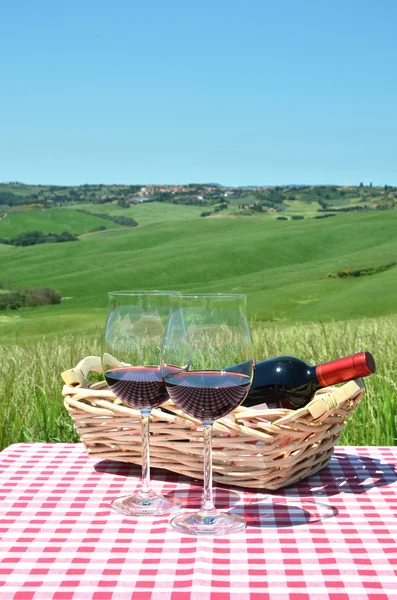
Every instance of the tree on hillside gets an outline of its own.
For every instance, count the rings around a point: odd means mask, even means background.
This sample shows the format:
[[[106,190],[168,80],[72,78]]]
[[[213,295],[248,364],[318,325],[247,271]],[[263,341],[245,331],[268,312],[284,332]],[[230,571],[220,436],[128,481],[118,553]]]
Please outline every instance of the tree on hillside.
[[[126,199],[125,198],[121,198],[117,200],[117,205],[123,208],[129,208],[130,206]]]

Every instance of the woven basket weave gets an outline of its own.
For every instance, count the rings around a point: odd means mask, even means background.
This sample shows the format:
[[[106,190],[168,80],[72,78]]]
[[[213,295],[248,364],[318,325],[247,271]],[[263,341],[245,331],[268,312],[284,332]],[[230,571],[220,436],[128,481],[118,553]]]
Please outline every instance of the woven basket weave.
[[[360,379],[338,387],[325,388],[317,392],[313,400],[304,408],[294,411],[286,409],[258,410],[239,407],[229,415],[215,422],[213,429],[213,478],[216,482],[236,486],[274,490],[298,482],[326,466],[349,416],[364,394],[364,388]],[[74,368],[61,374],[65,384],[63,390],[64,402],[89,455],[100,458],[141,464],[141,436],[140,413],[117,399],[104,382],[87,381],[87,375],[91,370],[102,371],[99,357],[87,357]],[[198,479],[203,479],[203,429],[200,422],[188,416],[169,400],[159,408],[151,411],[151,465]]]

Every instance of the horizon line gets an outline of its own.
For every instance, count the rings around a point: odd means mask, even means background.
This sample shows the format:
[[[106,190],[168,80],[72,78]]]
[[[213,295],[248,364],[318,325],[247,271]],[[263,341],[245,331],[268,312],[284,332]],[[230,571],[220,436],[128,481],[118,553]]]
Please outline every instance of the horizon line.
[[[200,182],[178,183],[98,183],[82,183],[76,184],[46,183],[30,183],[14,180],[8,181],[1,181],[0,185],[18,185],[44,187],[52,186],[59,187],[73,187],[96,186],[137,186],[144,187],[151,186],[166,187],[204,186],[208,186],[224,188],[232,188],[241,189],[248,188],[271,187],[269,188],[279,187],[283,188],[290,187],[371,187],[377,188],[392,187],[397,187],[397,184],[377,184],[360,182],[359,184],[348,183],[301,183],[267,184],[269,183],[259,184],[231,185],[205,181]]]

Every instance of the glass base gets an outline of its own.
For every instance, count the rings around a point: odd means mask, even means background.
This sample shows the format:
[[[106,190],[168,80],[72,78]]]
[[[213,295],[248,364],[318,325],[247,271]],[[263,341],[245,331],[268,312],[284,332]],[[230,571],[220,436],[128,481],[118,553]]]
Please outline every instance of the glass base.
[[[244,518],[238,515],[218,512],[212,515],[206,515],[200,512],[194,513],[189,513],[176,516],[170,522],[172,527],[179,532],[189,535],[198,536],[204,535],[213,536],[226,536],[244,530],[247,524]]]
[[[150,492],[145,494],[141,492],[135,495],[129,496],[124,496],[116,499],[111,503],[111,507],[116,511],[123,514],[132,515],[158,515],[165,514],[181,509],[181,502],[170,500],[163,496],[157,494],[153,491]]]

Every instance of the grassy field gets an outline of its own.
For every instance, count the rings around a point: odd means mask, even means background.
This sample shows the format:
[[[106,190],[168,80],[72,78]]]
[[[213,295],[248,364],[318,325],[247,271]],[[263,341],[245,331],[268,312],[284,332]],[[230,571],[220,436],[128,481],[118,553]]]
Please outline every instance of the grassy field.
[[[106,213],[115,216],[126,216],[136,220],[139,226],[145,226],[155,224],[184,221],[201,217],[200,214],[205,209],[198,206],[190,206],[156,202],[151,202],[134,205],[133,203],[128,209],[112,204],[100,204],[88,203],[74,206],[68,210],[73,210],[80,208],[95,213]]]
[[[344,279],[327,277],[328,272],[336,274],[341,269],[378,267],[392,263],[397,255],[397,211],[376,211],[369,213],[339,215],[333,219],[280,222],[254,218],[239,218],[195,219],[179,222],[174,221],[128,230],[111,231],[81,238],[79,242],[21,247],[0,246],[1,279],[8,288],[17,289],[25,286],[54,287],[65,297],[61,305],[8,312],[0,316],[0,333],[6,342],[74,331],[92,332],[103,326],[107,305],[107,291],[114,289],[160,288],[187,291],[235,291],[248,293],[249,314],[258,320],[279,322],[344,320],[352,318],[382,316],[395,313],[397,304],[397,266],[371,276]]]
[[[395,365],[397,361],[397,343],[395,332],[396,318],[379,318],[326,324],[266,325],[254,322],[251,326],[255,345],[255,356],[259,360],[286,353],[296,355],[314,364],[366,349],[372,350],[377,362],[377,373],[365,379],[366,395],[354,412],[343,435],[342,443],[354,445],[395,445],[397,436],[396,428],[397,388],[395,377]],[[22,441],[79,441],[72,424],[63,406],[61,371],[76,365],[83,356],[99,354],[99,336],[73,335],[27,345],[0,346],[0,448]]]
[[[93,216],[78,212],[74,209],[54,208],[49,209],[27,210],[19,212],[9,212],[4,218],[0,220],[0,238],[8,238],[13,237],[21,233],[36,230],[46,233],[54,232],[61,233],[66,230],[76,235],[86,233],[97,227],[104,226],[108,228],[116,228],[121,227],[115,223]]]

